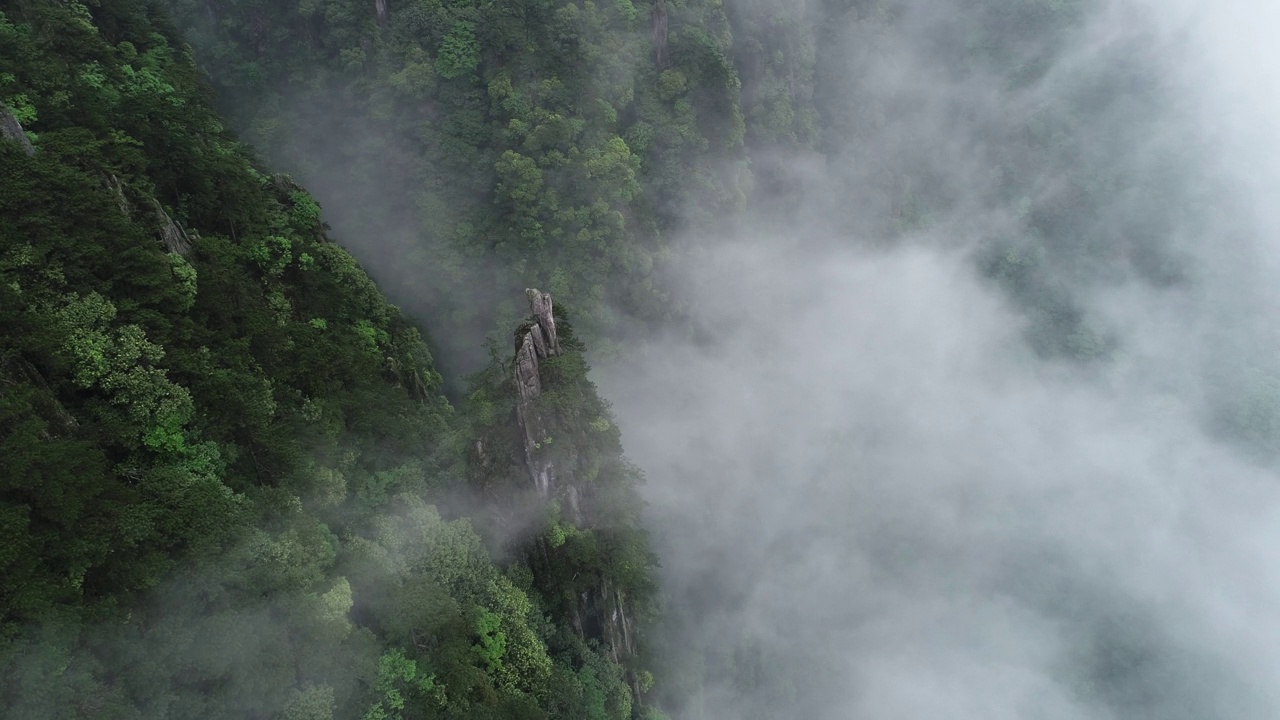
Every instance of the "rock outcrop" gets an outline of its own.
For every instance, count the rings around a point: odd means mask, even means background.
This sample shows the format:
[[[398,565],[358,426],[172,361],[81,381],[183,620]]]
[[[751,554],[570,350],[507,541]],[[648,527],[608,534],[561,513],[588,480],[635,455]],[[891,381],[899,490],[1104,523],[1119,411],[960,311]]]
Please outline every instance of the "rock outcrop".
[[[160,202],[153,198],[142,198],[143,202],[150,204],[152,212],[151,218],[155,224],[154,226],[167,251],[184,256],[188,255],[193,245],[193,240],[190,234],[171,218]],[[122,214],[128,218],[133,218],[134,208],[127,195],[123,183],[113,174],[101,176],[104,186],[113,193]]]
[[[562,351],[556,325],[552,296],[535,289],[526,290],[532,318],[516,331],[513,377],[518,393],[516,412],[522,436],[524,460],[529,477],[541,499],[562,501],[566,516],[576,527],[589,528],[594,525],[588,505],[588,489],[579,487],[574,474],[574,467],[578,454],[574,448],[554,445],[546,410],[540,404],[544,391],[543,362],[560,355]],[[622,662],[636,653],[634,620],[625,591],[605,575],[596,587],[578,593],[569,603],[570,622],[581,637],[599,640],[615,662]],[[553,550],[544,544],[534,553],[550,564]],[[483,459],[483,446],[476,450]]]
[[[659,0],[653,6],[651,11],[652,23],[652,36],[655,55],[655,64],[660,69],[666,69],[668,62],[669,16],[665,0]]]
[[[523,433],[525,461],[532,481],[540,496],[545,499],[550,498],[557,488],[555,463],[547,446],[550,440],[545,421],[538,402],[542,394],[542,386],[540,374],[541,361],[559,355],[560,351],[556,330],[551,295],[529,288],[527,294],[534,320],[520,328],[517,332],[514,378],[519,394],[517,409],[518,422]]]
[[[116,198],[117,204],[122,214],[127,218],[132,217],[132,207],[125,194],[123,186],[119,179],[113,174],[102,176],[102,180],[107,189],[111,190]]]
[[[0,103],[0,137],[17,142],[28,156],[34,156],[35,149],[18,120],[13,115],[5,104]]]
[[[152,199],[153,208],[161,239],[168,251],[184,256],[190,252],[192,244],[191,238],[183,228],[171,218],[158,201]]]
[[[580,636],[600,639],[605,647],[609,648],[610,657],[616,662],[621,662],[635,653],[633,622],[629,613],[625,596],[606,579],[596,589],[579,594],[573,613],[572,624]]]

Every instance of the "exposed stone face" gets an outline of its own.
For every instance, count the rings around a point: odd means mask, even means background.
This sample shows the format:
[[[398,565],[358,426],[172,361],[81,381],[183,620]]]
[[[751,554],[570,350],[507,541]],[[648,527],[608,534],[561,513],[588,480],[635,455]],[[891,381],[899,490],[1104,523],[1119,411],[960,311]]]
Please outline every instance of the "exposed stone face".
[[[185,256],[189,254],[193,244],[192,236],[169,216],[159,201],[152,198],[142,198],[144,203],[149,202],[152,209],[152,218],[159,236],[167,251]],[[128,218],[133,218],[134,209],[127,196],[123,183],[113,174],[102,176],[103,185],[114,194],[121,213]]]
[[[517,417],[523,436],[525,461],[530,477],[541,499],[562,498],[568,519],[582,527],[589,521],[587,502],[584,491],[575,485],[571,467],[556,467],[546,443],[548,439],[548,426],[539,409],[538,401],[542,394],[541,362],[561,353],[554,316],[553,297],[536,289],[527,289],[527,295],[533,320],[516,332],[514,380],[518,390]],[[597,588],[578,594],[571,610],[571,624],[581,636],[598,639],[607,646],[613,659],[619,663],[635,653],[635,633],[625,594],[605,578]],[[572,449],[558,448],[561,456],[573,457]],[[544,546],[539,549],[544,555],[548,549]]]
[[[32,157],[35,153],[35,149],[18,120],[12,114],[6,105],[0,102],[0,136],[18,143],[27,155]]]
[[[107,188],[112,191],[115,196],[122,215],[128,218],[132,216],[132,207],[127,198],[124,191],[123,185],[115,175],[112,174],[105,177],[103,181]]]
[[[605,579],[597,588],[579,593],[571,613],[571,625],[581,637],[598,639],[607,647],[611,658],[620,663],[634,655],[636,650],[633,623],[624,594]]]
[[[557,470],[544,443],[548,440],[547,426],[537,406],[537,400],[541,396],[540,361],[560,354],[560,350],[556,330],[551,295],[529,288],[526,292],[534,320],[517,334],[516,356],[514,366],[514,378],[519,394],[517,413],[523,435],[526,464],[535,487],[542,498],[549,498],[561,489],[557,485]],[[577,489],[570,489],[571,509],[578,516]]]
[[[547,436],[545,423],[537,406],[537,401],[542,391],[539,362],[536,346],[535,336],[538,331],[536,327],[526,332],[520,342],[514,365],[515,380],[518,390],[517,416],[523,435],[525,459],[531,478],[541,498],[548,498],[554,490],[555,470],[551,461],[542,450],[541,443]]]
[[[159,202],[152,199],[153,207],[161,238],[168,251],[184,256],[190,252],[192,242],[186,231],[171,218]]]
[[[669,16],[665,0],[659,0],[654,5],[651,12],[652,20],[652,35],[655,52],[655,62],[658,68],[663,69],[667,67],[668,54]]]
[[[533,288],[525,290],[530,304],[531,311],[536,321],[536,326],[539,332],[534,339],[536,347],[540,348],[539,358],[544,358],[560,355],[560,350],[554,318],[552,296]]]

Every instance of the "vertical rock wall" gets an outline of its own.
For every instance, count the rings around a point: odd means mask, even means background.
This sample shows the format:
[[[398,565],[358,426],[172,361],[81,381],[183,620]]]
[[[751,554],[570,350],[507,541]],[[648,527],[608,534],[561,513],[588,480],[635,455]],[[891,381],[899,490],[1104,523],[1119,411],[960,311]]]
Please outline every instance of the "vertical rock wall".
[[[576,486],[572,467],[557,467],[549,448],[548,425],[539,404],[544,388],[541,374],[542,362],[561,353],[555,322],[552,296],[535,289],[527,289],[532,320],[516,332],[516,351],[513,373],[519,396],[517,403],[517,418],[523,438],[525,466],[540,498],[547,500],[554,498],[565,500],[568,518],[578,527],[590,525],[584,489]],[[597,587],[579,594],[574,600],[570,621],[581,636],[598,639],[607,646],[614,661],[621,662],[635,653],[634,622],[629,612],[625,594],[605,577]],[[571,449],[559,448],[561,457],[575,457]]]
[[[559,354],[560,350],[554,321],[551,295],[530,288],[527,293],[535,321],[521,328],[518,335],[514,371],[514,378],[519,394],[517,409],[518,421],[523,434],[525,459],[532,481],[542,499],[550,498],[556,490],[556,469],[549,453],[543,445],[548,439],[547,427],[537,402],[542,393],[540,374],[540,361]]]

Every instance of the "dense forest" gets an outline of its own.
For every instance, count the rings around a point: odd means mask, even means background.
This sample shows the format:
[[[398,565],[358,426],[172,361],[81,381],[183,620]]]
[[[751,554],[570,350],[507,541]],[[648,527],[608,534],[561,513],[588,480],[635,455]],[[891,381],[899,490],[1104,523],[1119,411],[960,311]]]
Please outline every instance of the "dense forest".
[[[191,55],[157,6],[133,2],[93,4],[33,2],[7,6],[0,18],[0,60],[6,141],[0,144],[3,266],[3,488],[2,691],[6,717],[367,718],[424,717],[649,717],[642,623],[653,613],[652,558],[637,520],[639,472],[624,460],[608,407],[596,394],[565,310],[542,314],[551,339],[523,367],[498,347],[462,402],[450,406],[420,332],[386,300],[352,256],[328,237],[316,200],[287,176],[269,173],[224,129]],[[534,462],[554,466],[554,477],[528,499]],[[534,373],[537,393],[520,385],[515,366]]]
[[[1118,321],[1089,300],[1132,281],[1160,291],[1193,290],[1220,268],[1205,269],[1188,237],[1248,234],[1230,188],[1201,173],[1215,150],[1167,129],[1177,105],[1158,41],[1137,31],[1062,67],[1109,3],[1085,0],[551,0],[5,0],[0,6],[0,708],[16,718],[551,718],[603,720],[840,715],[824,698],[847,682],[820,649],[776,636],[822,634],[798,616],[787,629],[724,621],[723,608],[751,595],[752,573],[709,559],[695,578],[664,570],[659,556],[679,556],[681,531],[644,504],[645,472],[625,455],[618,418],[596,387],[591,364],[616,367],[679,343],[706,348],[746,324],[791,321],[767,302],[718,315],[688,272],[716,249],[768,234],[788,258],[821,258],[833,248],[886,251],[911,245],[964,249],[966,265],[1016,313],[1031,362],[1079,374],[1112,372],[1134,354]],[[1280,455],[1280,394],[1273,333],[1250,295],[1208,319],[1216,351],[1167,384],[1207,386],[1198,410],[1208,433],[1267,467]],[[699,469],[714,487],[733,471],[726,465]]]

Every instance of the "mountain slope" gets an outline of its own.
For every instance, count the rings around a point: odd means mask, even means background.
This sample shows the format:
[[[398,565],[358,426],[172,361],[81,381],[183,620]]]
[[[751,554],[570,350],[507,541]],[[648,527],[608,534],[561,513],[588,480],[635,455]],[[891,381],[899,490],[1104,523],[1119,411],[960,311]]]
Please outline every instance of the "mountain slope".
[[[490,3],[467,0],[368,3],[349,0],[256,3],[173,0],[172,7],[233,126],[279,167],[291,169],[323,198],[342,241],[367,262],[390,296],[443,332],[437,343],[450,366],[472,370],[484,364],[478,341],[492,331],[503,332],[522,315],[519,291],[533,283],[578,309],[578,328],[600,354],[613,351],[627,320],[657,323],[682,310],[660,280],[676,230],[689,224],[710,233],[724,214],[743,205],[748,173],[742,161],[744,122],[739,99],[741,85],[729,54],[732,37],[723,5],[708,0]]]
[[[466,518],[468,427],[440,394],[442,380],[418,331],[382,295],[351,255],[328,239],[316,200],[285,176],[267,174],[223,128],[192,62],[155,3],[109,0],[91,5],[18,2],[0,12],[0,99],[5,136],[0,147],[0,374],[0,574],[0,697],[7,717],[284,717],[625,718],[641,712],[616,654],[592,644],[544,597],[554,584],[517,561],[494,561],[531,542],[542,529],[487,543],[480,534],[489,517]],[[514,416],[491,421],[517,428]]]

